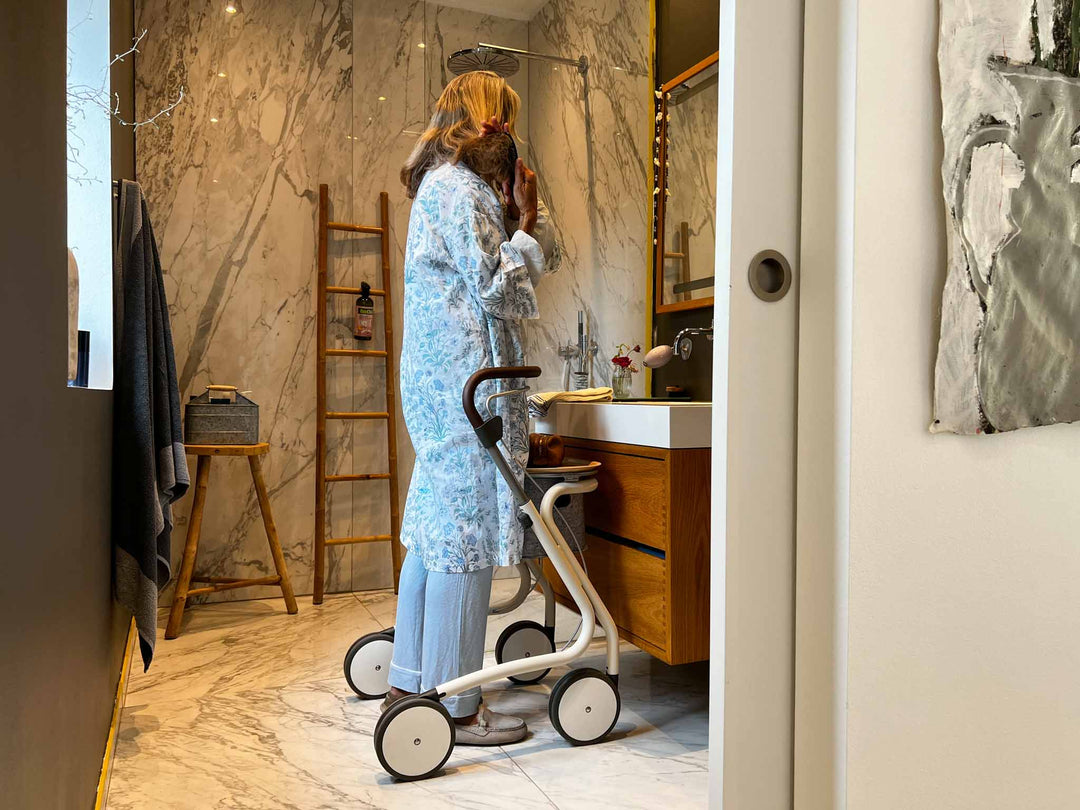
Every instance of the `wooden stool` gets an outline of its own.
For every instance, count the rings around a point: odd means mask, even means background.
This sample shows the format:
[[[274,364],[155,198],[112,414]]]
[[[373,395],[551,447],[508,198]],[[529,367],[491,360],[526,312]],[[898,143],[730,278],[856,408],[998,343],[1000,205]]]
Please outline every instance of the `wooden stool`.
[[[187,598],[191,596],[231,589],[259,585],[280,585],[289,615],[296,614],[298,609],[273,519],[268,495],[262,473],[260,456],[269,452],[269,443],[251,445],[184,445],[187,453],[198,457],[195,491],[181,567],[165,635],[166,639],[176,638],[179,634]],[[247,456],[273,561],[277,572],[276,576],[248,579],[193,576],[208,485],[211,463],[213,456]],[[189,588],[191,582],[209,584],[205,587]]]

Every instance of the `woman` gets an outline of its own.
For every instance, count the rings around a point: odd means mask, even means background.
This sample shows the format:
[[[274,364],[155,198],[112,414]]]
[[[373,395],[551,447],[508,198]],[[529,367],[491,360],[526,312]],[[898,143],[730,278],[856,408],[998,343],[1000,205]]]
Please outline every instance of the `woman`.
[[[518,159],[513,190],[504,182],[501,195],[456,158],[463,144],[481,135],[513,134],[520,101],[516,92],[494,73],[479,70],[456,77],[443,90],[429,125],[402,169],[401,179],[413,201],[405,257],[405,307],[400,380],[403,412],[416,457],[400,538],[408,550],[400,576],[393,661],[389,678],[391,690],[383,706],[481,668],[493,566],[519,563],[523,533],[509,489],[480,445],[460,406],[466,378],[482,367],[524,365],[521,320],[539,318],[534,288],[544,274],[554,270],[554,243],[542,204],[537,199],[535,174]],[[456,723],[457,744],[500,745],[521,741],[528,731],[523,720],[489,711],[478,688],[443,701]],[[504,446],[522,468],[528,458],[527,419],[523,396],[511,396],[495,401],[504,422]],[[496,390],[490,382],[479,387],[478,401]],[[506,380],[501,390],[521,386]]]

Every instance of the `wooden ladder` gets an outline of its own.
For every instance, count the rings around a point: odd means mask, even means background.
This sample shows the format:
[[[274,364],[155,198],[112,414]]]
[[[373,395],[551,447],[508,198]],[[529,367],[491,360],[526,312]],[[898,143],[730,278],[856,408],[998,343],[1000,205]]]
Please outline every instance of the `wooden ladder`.
[[[325,591],[325,569],[327,546],[377,542],[391,542],[394,589],[396,593],[401,565],[399,544],[400,524],[398,492],[395,406],[394,342],[391,291],[388,193],[380,192],[380,224],[376,226],[351,224],[329,221],[329,186],[321,184],[319,188],[318,277],[317,315],[317,389],[315,549],[313,603],[322,604]],[[383,298],[385,337],[385,350],[333,349],[327,347],[327,305],[330,295],[360,296],[360,287],[328,286],[328,247],[330,231],[381,236],[382,289],[371,289],[369,295]],[[391,534],[328,538],[326,532],[326,487],[328,483],[385,480],[389,482]],[[387,429],[388,473],[326,474],[327,451],[326,420],[386,420]],[[328,357],[384,358],[386,373],[385,397],[387,410],[378,412],[335,412],[326,410],[326,361]]]

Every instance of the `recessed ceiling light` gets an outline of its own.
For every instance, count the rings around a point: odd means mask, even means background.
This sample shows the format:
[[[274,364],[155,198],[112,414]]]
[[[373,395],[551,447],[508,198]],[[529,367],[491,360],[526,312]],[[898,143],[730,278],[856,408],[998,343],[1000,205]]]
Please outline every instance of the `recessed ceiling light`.
[[[426,47],[425,43],[421,42],[417,44],[417,47],[423,49]]]
[[[216,117],[212,117],[208,120],[210,120],[210,123],[218,123],[219,119]]]
[[[220,78],[224,78],[228,75],[223,71],[219,71],[216,75]]]
[[[227,0],[225,7],[225,13],[233,15],[239,12],[239,0]]]
[[[383,96],[379,96],[378,99],[378,101],[382,102],[387,100],[387,97]]]

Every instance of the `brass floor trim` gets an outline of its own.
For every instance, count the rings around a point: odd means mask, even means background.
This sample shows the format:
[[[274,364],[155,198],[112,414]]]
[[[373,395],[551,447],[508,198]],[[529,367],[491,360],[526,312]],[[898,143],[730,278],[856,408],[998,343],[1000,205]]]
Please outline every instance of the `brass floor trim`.
[[[104,810],[107,803],[108,789],[119,726],[126,695],[128,679],[137,633],[134,619],[129,627],[119,680],[100,773],[95,797],[94,810]]]

